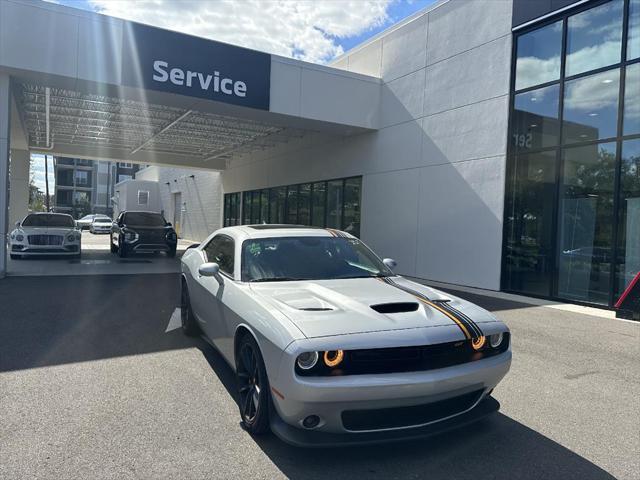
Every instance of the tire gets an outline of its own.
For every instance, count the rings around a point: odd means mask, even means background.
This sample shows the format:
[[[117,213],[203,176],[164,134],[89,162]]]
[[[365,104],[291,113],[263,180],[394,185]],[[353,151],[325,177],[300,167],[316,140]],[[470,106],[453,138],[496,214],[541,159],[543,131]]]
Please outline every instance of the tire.
[[[117,251],[120,258],[126,258],[128,253],[126,250],[126,246],[125,246],[123,241],[120,239],[118,243]]]
[[[17,260],[22,259],[22,256],[20,255],[14,254],[10,254],[10,258],[13,260]]]
[[[118,252],[118,247],[115,245],[114,244],[111,237],[110,238],[110,250],[112,254],[114,254]]]
[[[174,247],[167,252],[167,256],[170,258],[175,258],[177,249],[178,248]]]
[[[246,333],[240,340],[236,354],[236,375],[240,400],[239,409],[243,427],[250,433],[254,435],[260,435],[269,432],[270,389],[265,367],[260,350],[253,336]]]
[[[199,335],[199,328],[194,317],[191,307],[187,284],[184,278],[181,283],[181,324],[183,333],[188,336],[193,337]]]

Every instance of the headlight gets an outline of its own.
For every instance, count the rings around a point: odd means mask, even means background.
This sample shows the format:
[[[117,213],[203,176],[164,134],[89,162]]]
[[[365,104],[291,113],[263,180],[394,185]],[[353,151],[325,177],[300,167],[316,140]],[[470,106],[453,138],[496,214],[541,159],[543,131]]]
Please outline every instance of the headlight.
[[[326,351],[323,356],[324,363],[329,367],[333,368],[339,365],[342,361],[344,357],[344,353],[343,350],[335,350],[333,351]]]
[[[297,366],[303,370],[309,370],[315,366],[318,360],[318,353],[314,351],[315,352],[305,352],[299,355],[297,359]]]
[[[492,348],[496,348],[500,346],[502,342],[504,337],[503,333],[497,333],[499,334],[494,334],[489,336],[489,341],[490,345]]]
[[[124,230],[123,233],[124,237],[124,241],[128,243],[132,243],[138,240],[139,236],[138,235],[135,231],[129,230]]]
[[[472,345],[473,349],[477,351],[482,349],[484,346],[486,342],[486,338],[485,336],[481,336],[472,339]]]
[[[19,235],[16,235],[15,239],[20,242],[22,242],[24,240],[24,236],[21,234],[17,234]]]

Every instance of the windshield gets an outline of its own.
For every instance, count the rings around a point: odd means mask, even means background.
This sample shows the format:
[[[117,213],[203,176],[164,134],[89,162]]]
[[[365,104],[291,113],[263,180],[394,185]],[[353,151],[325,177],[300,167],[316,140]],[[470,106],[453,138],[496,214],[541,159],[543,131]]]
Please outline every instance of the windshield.
[[[124,225],[139,226],[147,226],[152,227],[165,226],[165,221],[162,215],[157,213],[139,212],[130,212],[125,214],[124,221]]]
[[[58,214],[39,214],[37,215],[28,215],[23,221],[21,225],[24,227],[59,227],[72,228],[76,226],[71,216]]]
[[[392,273],[369,248],[357,239],[333,237],[285,237],[248,240],[243,243],[242,252],[242,281],[255,282],[299,280],[318,280],[390,276]]]
[[[85,216],[80,219],[81,221],[90,220],[94,218],[94,215],[87,215]]]
[[[112,223],[112,222],[111,218],[107,217],[97,217],[93,219],[93,223]]]

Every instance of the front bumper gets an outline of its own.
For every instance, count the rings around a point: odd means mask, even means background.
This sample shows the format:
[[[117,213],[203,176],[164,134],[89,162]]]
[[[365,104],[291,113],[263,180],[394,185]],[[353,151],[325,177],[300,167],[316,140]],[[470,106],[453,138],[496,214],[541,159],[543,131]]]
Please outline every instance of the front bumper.
[[[15,255],[30,256],[74,256],[81,252],[81,244],[71,244],[55,246],[50,245],[45,246],[22,244],[12,244],[11,246],[10,253]]]
[[[314,448],[321,448],[341,446],[357,446],[384,443],[415,440],[435,435],[467,425],[480,420],[498,411],[500,407],[499,402],[490,396],[486,396],[471,410],[451,418],[419,427],[408,429],[350,434],[345,434],[317,431],[304,430],[285,423],[274,409],[270,417],[270,426],[273,433],[284,442],[297,447]]]
[[[510,347],[503,353],[479,360],[433,370],[391,373],[316,377],[303,377],[295,374],[294,361],[300,351],[300,345],[291,344],[284,353],[278,371],[270,375],[273,403],[277,416],[273,428],[277,435],[293,438],[292,442],[296,444],[298,437],[290,432],[300,431],[303,439],[318,437],[321,444],[324,438],[342,438],[342,443],[366,443],[381,438],[405,438],[440,430],[436,425],[440,423],[453,426],[459,416],[462,422],[476,417],[471,413],[478,408],[509,370],[512,356]],[[449,402],[456,403],[457,399],[475,394],[474,400],[457,409],[446,410],[440,417],[429,416],[429,412],[438,409],[437,405]],[[302,351],[327,349],[335,340],[313,340],[313,348],[302,347]],[[308,415],[316,415],[321,418],[318,426],[313,429],[304,429],[302,422]],[[431,328],[431,335],[447,337],[458,327],[444,327]],[[366,418],[370,416],[375,420],[355,426],[348,419],[355,412],[355,417]],[[396,422],[382,421],[384,415],[395,414],[403,418]],[[497,323],[483,327],[489,335],[503,326]],[[419,333],[406,331],[389,336],[403,335],[417,337]],[[407,415],[407,411],[419,411],[415,419]],[[376,423],[375,417],[382,420]]]

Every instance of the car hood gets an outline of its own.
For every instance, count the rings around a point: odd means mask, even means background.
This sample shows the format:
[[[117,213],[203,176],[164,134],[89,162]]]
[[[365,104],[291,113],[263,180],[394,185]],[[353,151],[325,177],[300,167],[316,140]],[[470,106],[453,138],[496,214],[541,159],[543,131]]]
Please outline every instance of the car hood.
[[[63,236],[75,231],[76,231],[75,227],[21,227],[17,229],[13,231],[25,235],[61,235]]]
[[[454,320],[439,310],[421,302],[413,294],[406,292],[401,288],[409,288],[431,300],[444,301],[450,306],[462,312],[477,324],[499,321],[485,310],[471,303],[435,289],[411,282],[400,277],[393,277],[394,286],[376,278],[256,283],[251,284],[252,291],[280,310],[284,314],[309,338],[338,335],[419,328],[448,325],[455,325]],[[419,304],[415,311],[402,311],[402,304]],[[382,314],[371,306],[387,312]]]

